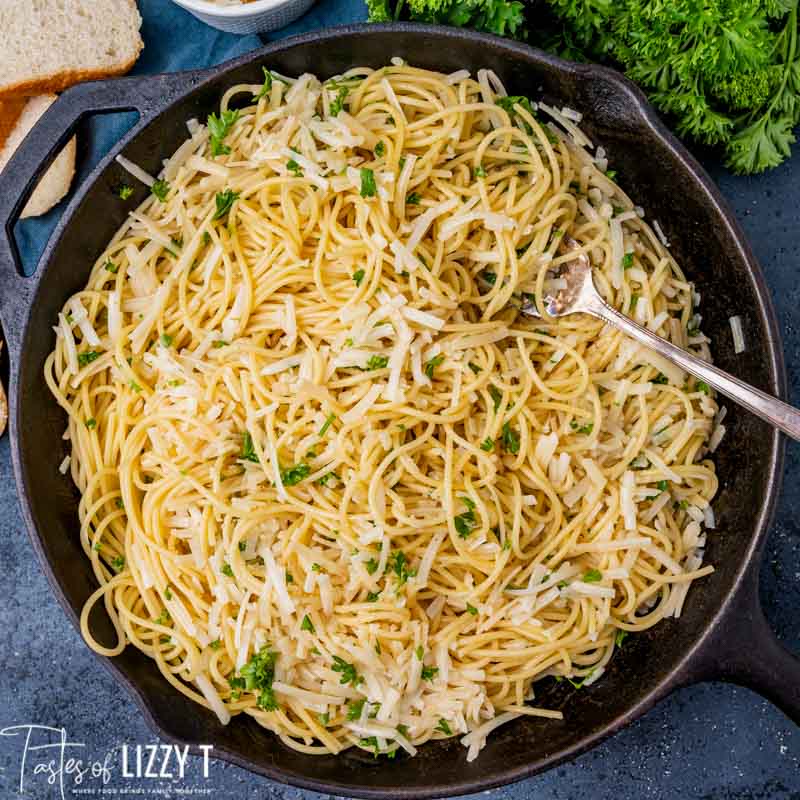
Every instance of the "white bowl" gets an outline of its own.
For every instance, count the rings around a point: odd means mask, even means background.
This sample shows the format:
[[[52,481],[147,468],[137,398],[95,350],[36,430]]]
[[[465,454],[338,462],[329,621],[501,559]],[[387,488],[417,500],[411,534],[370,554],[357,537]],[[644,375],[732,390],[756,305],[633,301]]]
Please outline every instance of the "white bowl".
[[[214,3],[207,0],[172,0],[179,6],[183,8],[205,23],[222,31],[239,34],[251,34],[276,30],[286,26],[308,10],[315,0],[255,0],[251,2],[232,5]]]

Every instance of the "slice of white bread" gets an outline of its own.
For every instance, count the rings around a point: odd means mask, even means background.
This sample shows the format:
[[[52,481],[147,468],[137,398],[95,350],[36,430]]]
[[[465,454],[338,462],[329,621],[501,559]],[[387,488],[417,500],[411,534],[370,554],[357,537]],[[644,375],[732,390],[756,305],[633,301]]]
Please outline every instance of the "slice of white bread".
[[[74,136],[67,144],[38,183],[22,213],[23,218],[44,214],[63,198],[69,189],[75,171],[76,143]],[[55,95],[44,95],[30,98],[26,101],[19,116],[0,150],[0,171],[5,167],[13,153],[36,122],[53,102],[57,99]]]
[[[29,95],[58,92],[78,82],[123,74],[133,66],[143,46],[140,34],[141,20],[135,0],[0,0],[0,99],[14,95]]]

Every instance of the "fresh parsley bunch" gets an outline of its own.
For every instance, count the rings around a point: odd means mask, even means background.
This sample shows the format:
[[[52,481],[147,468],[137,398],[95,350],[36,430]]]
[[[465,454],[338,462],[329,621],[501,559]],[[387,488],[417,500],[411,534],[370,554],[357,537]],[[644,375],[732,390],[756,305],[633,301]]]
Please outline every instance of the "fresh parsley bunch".
[[[460,27],[465,27],[510,38],[519,39],[527,39],[527,30],[525,26],[523,3],[516,0],[406,0],[366,0],[370,22],[389,22],[402,19]]]
[[[569,57],[596,60],[618,65],[649,94],[650,100],[672,120],[680,136],[724,149],[727,164],[735,173],[756,173],[777,166],[788,156],[795,137],[792,130],[800,121],[800,48],[798,44],[798,0],[546,0],[561,26],[546,46]]]

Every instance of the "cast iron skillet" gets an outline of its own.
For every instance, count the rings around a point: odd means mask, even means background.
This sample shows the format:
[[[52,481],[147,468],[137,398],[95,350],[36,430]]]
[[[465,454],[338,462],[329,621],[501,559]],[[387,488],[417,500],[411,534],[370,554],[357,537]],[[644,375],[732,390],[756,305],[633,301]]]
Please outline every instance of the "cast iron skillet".
[[[764,277],[728,207],[702,168],[665,129],[637,89],[614,72],[593,66],[570,64],[525,46],[488,36],[427,26],[352,26],[291,38],[211,70],[83,84],[65,92],[29,136],[0,181],[0,309],[11,352],[11,435],[21,503],[34,547],[61,604],[74,622],[96,583],[78,542],[77,497],[69,479],[56,470],[66,450],[61,436],[66,420],[42,383],[42,365],[54,342],[51,326],[66,298],[84,286],[91,265],[127,215],[147,193],[141,186],[127,203],[116,198],[114,188],[131,180],[112,159],[119,151],[153,174],[187,136],[185,121],[215,109],[225,88],[236,82],[261,83],[263,64],[290,75],[310,71],[325,77],[357,64],[381,66],[396,54],[419,66],[445,70],[493,68],[512,92],[549,98],[585,112],[585,130],[606,149],[621,184],[664,228],[677,258],[701,291],[704,328],[713,338],[716,363],[758,387],[783,396],[785,379],[779,334]],[[783,448],[777,432],[731,405],[726,423],[730,429],[715,457],[721,484],[714,506],[719,529],[708,537],[707,559],[717,570],[693,588],[680,621],[666,621],[644,634],[629,638],[601,681],[582,691],[547,679],[536,688],[540,705],[564,709],[565,721],[517,720],[494,733],[478,759],[467,765],[464,748],[455,740],[424,745],[416,759],[378,760],[356,751],[337,757],[313,757],[295,753],[244,715],[222,728],[214,716],[173,690],[150,661],[132,647],[106,664],[135,697],[152,728],[165,739],[193,745],[213,743],[216,755],[273,779],[324,792],[372,798],[419,798],[470,793],[521,779],[581,753],[637,717],[674,688],[705,679],[727,679],[756,689],[800,722],[800,662],[783,649],[767,626],[758,602],[758,562],[779,487]],[[35,278],[21,278],[11,231],[32,184],[81,120],[90,114],[136,109],[141,120],[77,191],[47,247]],[[733,352],[727,317],[742,314],[749,350],[738,357]],[[102,640],[115,640],[104,610],[91,621]]]

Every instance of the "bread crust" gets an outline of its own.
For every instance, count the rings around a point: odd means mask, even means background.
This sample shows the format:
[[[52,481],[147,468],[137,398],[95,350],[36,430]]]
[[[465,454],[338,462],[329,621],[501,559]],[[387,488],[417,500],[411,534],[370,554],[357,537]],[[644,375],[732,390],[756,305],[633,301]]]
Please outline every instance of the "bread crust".
[[[114,69],[80,70],[69,70],[51,75],[19,82],[15,84],[0,87],[0,102],[4,103],[8,100],[18,99],[41,94],[56,94],[72,86],[82,82],[121,76],[127,73],[136,62],[143,47],[141,43],[134,57],[127,62]]]
[[[9,135],[16,125],[23,111],[27,101],[26,97],[16,97],[0,101],[0,150],[1,152]]]

